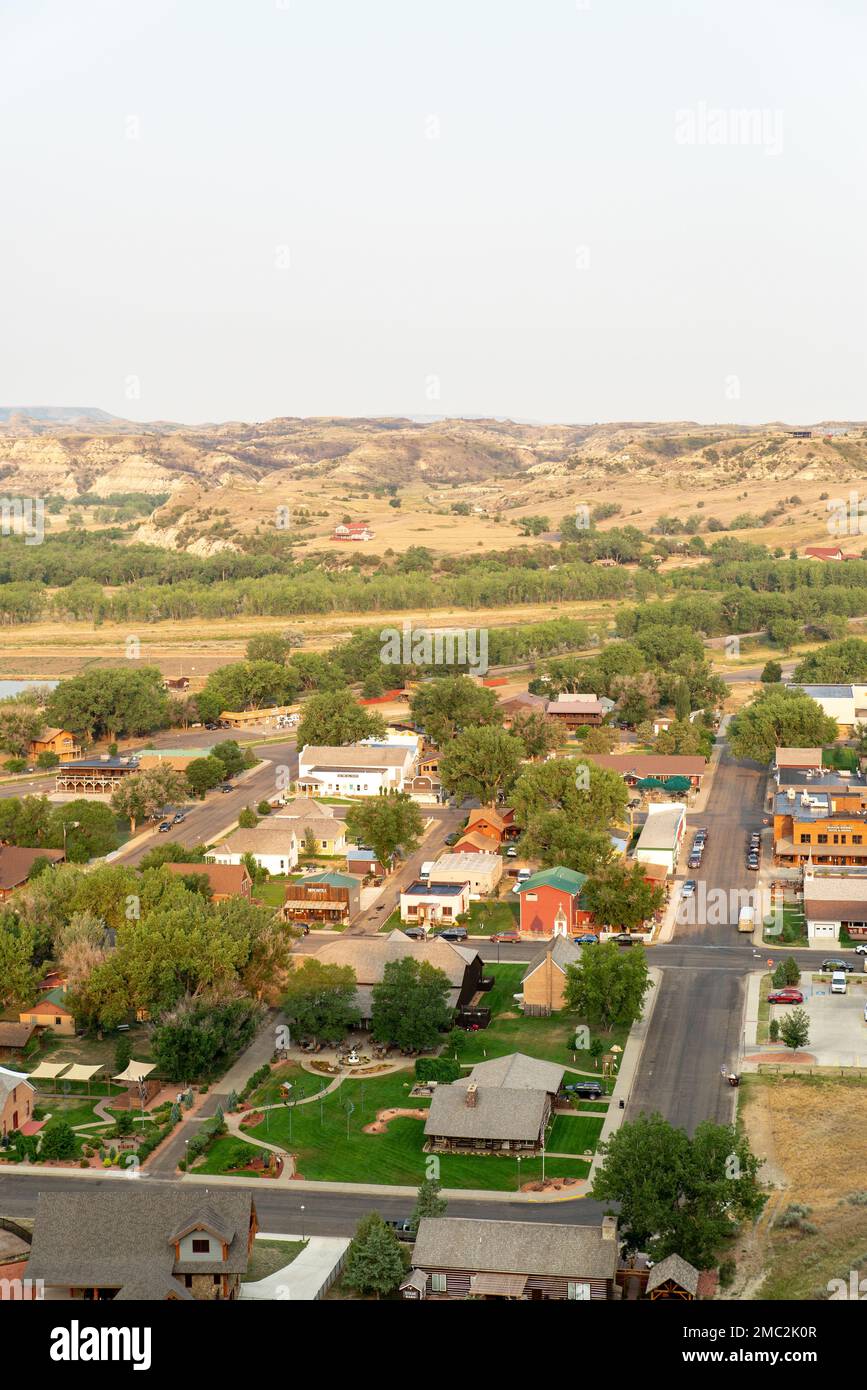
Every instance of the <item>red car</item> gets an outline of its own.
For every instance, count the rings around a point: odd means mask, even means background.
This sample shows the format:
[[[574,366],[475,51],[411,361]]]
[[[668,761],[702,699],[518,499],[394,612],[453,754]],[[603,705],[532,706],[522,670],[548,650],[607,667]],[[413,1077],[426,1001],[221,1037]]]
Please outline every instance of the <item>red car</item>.
[[[511,931],[513,932],[503,932],[492,934],[489,940],[494,943],[520,943],[521,937],[519,932]]]
[[[790,987],[774,991],[767,996],[767,1003],[788,1004],[802,1004],[804,1001],[803,993],[798,989]]]

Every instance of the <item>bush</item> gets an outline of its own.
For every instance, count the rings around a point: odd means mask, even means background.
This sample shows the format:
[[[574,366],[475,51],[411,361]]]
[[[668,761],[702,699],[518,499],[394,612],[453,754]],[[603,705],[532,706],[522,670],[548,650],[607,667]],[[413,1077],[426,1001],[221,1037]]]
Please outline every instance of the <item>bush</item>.
[[[442,1084],[450,1084],[461,1076],[461,1068],[458,1063],[447,1057],[431,1058],[420,1057],[415,1062],[415,1074],[419,1082],[435,1081]]]
[[[16,775],[26,771],[27,764],[25,759],[21,758],[9,758],[4,765],[4,771],[11,775]]]
[[[723,1261],[719,1267],[719,1279],[720,1287],[725,1288],[729,1288],[734,1281],[736,1273],[736,1263],[734,1259],[730,1258]]]
[[[780,1031],[780,1026],[779,1019],[775,1018],[771,1020],[769,1027],[769,1037],[770,1041],[775,1042],[779,1041]]]
[[[263,799],[257,804],[257,812],[259,816],[264,817],[270,815],[272,810],[271,802]]]

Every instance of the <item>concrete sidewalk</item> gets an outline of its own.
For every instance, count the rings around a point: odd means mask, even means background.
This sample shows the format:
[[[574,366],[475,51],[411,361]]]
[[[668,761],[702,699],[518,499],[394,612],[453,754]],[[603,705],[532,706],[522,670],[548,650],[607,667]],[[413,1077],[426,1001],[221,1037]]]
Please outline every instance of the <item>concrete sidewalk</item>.
[[[240,1300],[268,1300],[315,1301],[322,1297],[341,1272],[350,1241],[347,1237],[309,1237],[307,1246],[294,1261],[261,1280],[241,1283]],[[268,1234],[259,1233],[258,1239],[296,1241],[305,1238],[298,1235]]]

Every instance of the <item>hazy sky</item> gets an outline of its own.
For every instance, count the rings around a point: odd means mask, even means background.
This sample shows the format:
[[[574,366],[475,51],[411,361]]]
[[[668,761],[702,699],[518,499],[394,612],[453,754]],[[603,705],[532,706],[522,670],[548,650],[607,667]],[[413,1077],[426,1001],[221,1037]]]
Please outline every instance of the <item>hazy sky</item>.
[[[616,419],[803,420],[865,417],[865,79],[867,4],[858,0],[211,0],[0,0],[0,313],[0,405],[94,405],[134,419],[260,419],[275,415],[488,414],[562,422]]]

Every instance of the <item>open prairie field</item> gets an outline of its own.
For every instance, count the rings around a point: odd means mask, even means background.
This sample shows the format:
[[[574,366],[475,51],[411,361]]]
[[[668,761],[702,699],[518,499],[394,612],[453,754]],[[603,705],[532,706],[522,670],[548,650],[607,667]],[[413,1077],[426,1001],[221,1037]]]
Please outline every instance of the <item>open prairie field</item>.
[[[807,1299],[828,1297],[827,1282],[836,1277],[848,1281],[850,1268],[867,1272],[867,1162],[864,1143],[867,1132],[867,1082],[856,1078],[793,1076],[780,1077],[750,1076],[741,1094],[740,1120],[755,1153],[766,1160],[761,1176],[774,1187],[763,1216],[737,1252],[738,1277],[731,1296],[767,1299]],[[777,1223],[791,1205],[809,1209],[801,1226],[780,1227]]]

